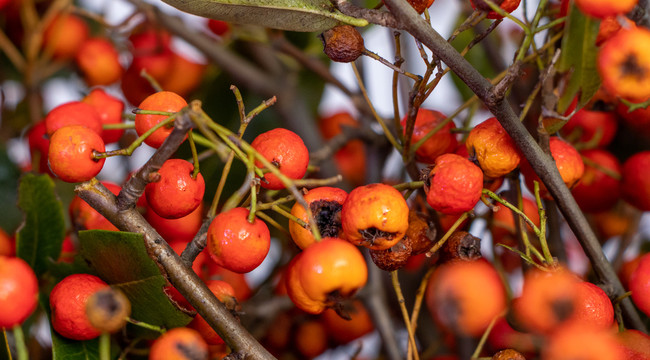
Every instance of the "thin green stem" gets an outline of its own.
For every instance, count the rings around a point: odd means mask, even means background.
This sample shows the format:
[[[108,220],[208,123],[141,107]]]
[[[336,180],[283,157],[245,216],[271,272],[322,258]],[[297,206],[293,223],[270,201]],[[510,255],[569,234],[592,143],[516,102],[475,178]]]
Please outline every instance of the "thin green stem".
[[[534,192],[540,218],[540,231],[538,235],[546,263],[551,265],[555,263],[552,255],[550,252],[548,244],[546,237],[546,215],[545,210],[543,206],[540,194],[539,182],[534,181]]]
[[[133,122],[124,122],[126,123],[108,124],[103,124],[102,127],[103,130],[110,130],[127,129],[131,129],[135,128],[135,123]]]
[[[257,213],[256,211],[256,216],[263,220],[268,224],[269,224],[286,235],[290,237],[290,233],[281,225],[277,222],[277,221],[258,209]]]
[[[19,324],[15,326],[14,325],[13,330],[14,338],[16,347],[18,360],[28,360],[29,356],[28,351],[26,346],[24,333],[21,325]]]
[[[369,98],[368,94],[360,74],[353,61],[351,64],[361,91],[373,115],[382,128],[387,139],[393,146],[396,149],[401,152],[401,146],[396,140],[392,133],[391,133],[383,119],[377,113]]]
[[[200,171],[199,166],[199,162],[198,155],[193,135],[193,130],[192,132],[191,128],[188,134],[188,138],[191,150],[194,168],[192,175],[192,179],[196,179]]]
[[[395,185],[393,185],[394,188],[399,191],[410,190],[416,190],[423,187],[425,182],[421,181],[411,181],[413,182],[408,182]]]
[[[214,197],[210,208],[208,214],[211,217],[215,217],[217,209],[228,175],[235,156],[234,152],[231,151],[222,171],[221,177]]]
[[[140,76],[146,79],[152,87],[156,92],[160,92],[164,90],[163,89],[156,79],[154,78],[143,68],[140,73]]]
[[[478,359],[481,352],[497,320],[502,317],[505,316],[506,312],[505,310],[493,318],[487,328],[484,332],[471,358],[472,359]]]
[[[165,333],[166,331],[164,328],[154,325],[140,321],[134,319],[130,317],[127,317],[126,320],[130,323],[136,326],[137,326],[150,330],[160,333]]]
[[[249,211],[248,218],[248,222],[252,224],[255,220],[255,216],[257,203],[257,192],[259,181],[259,179],[253,177],[251,181],[250,194],[251,200],[250,204],[251,204]],[[249,160],[247,168],[249,173],[252,178],[254,171],[254,167],[253,154],[249,154]]]
[[[363,54],[376,60],[388,67],[395,72],[406,76],[416,81],[420,81],[421,77],[417,75],[413,74],[398,67],[388,61],[377,54],[366,49],[365,48]]]
[[[301,226],[305,228],[309,228],[309,224],[304,221],[301,219],[295,216],[285,209],[280,206],[280,205],[275,204],[270,207],[270,209],[292,221],[296,222],[297,223]],[[320,238],[316,240],[320,242]]]
[[[426,254],[427,257],[430,257],[438,251],[445,243],[449,238],[456,230],[469,216],[469,212],[464,212],[454,223],[444,235]]]
[[[277,199],[272,202],[268,203],[262,203],[258,204],[257,209],[259,210],[263,210],[270,209],[272,206],[276,205],[280,205],[289,202],[294,201],[295,199],[293,195],[289,195],[284,197]]]
[[[540,230],[525,213],[510,203],[493,192],[487,189],[483,189],[483,194],[487,195],[491,198],[503,205],[515,213],[523,218],[526,222],[534,231],[537,236],[539,236]]]
[[[99,340],[99,356],[100,360],[110,360],[110,344],[111,338],[110,333],[106,332],[104,332],[100,335]]]

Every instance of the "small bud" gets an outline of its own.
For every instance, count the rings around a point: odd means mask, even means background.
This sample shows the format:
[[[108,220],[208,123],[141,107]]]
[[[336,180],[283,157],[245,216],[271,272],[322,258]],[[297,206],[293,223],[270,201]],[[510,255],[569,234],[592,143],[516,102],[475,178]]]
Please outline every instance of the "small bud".
[[[127,318],[131,312],[131,305],[129,300],[120,290],[109,287],[98,291],[88,298],[86,309],[86,313],[92,326],[103,332],[113,333],[124,327]]]
[[[363,51],[365,50],[363,38],[356,28],[349,25],[340,25],[326,31],[321,34],[321,39],[324,46],[324,53],[332,60],[338,62],[352,62],[362,55]]]

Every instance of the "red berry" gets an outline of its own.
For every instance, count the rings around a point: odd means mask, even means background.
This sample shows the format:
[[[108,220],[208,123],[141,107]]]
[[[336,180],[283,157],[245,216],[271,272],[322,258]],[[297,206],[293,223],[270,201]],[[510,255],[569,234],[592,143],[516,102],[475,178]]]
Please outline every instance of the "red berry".
[[[650,211],[650,176],[648,176],[648,169],[650,169],[650,151],[642,151],[632,156],[625,161],[623,165],[621,186],[622,198],[642,211]]]
[[[146,186],[145,192],[149,206],[161,217],[171,219],[175,219],[183,217],[189,214],[199,206],[202,200],[205,189],[205,183],[202,176],[199,172],[195,178],[192,178],[194,167],[192,163],[182,159],[171,159],[166,161],[159,170],[160,180],[156,182],[150,183]]]
[[[214,218],[208,229],[207,248],[211,257],[218,265],[235,272],[240,273],[250,272],[262,263],[270,248],[270,233],[265,223],[256,217],[252,223],[248,222],[249,210],[239,207],[221,213]]]
[[[96,276],[87,274],[73,274],[63,279],[55,286],[50,294],[50,305],[52,312],[52,317],[51,321],[54,329],[60,335],[73,340],[89,340],[99,336],[100,332],[91,325],[86,314],[86,307],[89,297],[99,290],[108,286],[105,282]]]
[[[51,171],[62,180],[68,182],[81,182],[89,180],[96,176],[101,170],[105,161],[104,158],[97,160],[93,159],[93,151],[101,152],[105,151],[104,143],[99,134],[83,126],[66,126],[56,131],[51,138],[48,154],[48,160]]]
[[[277,128],[258,135],[250,145],[261,155],[276,166],[280,172],[291,179],[299,179],[303,177],[306,172],[309,160],[309,153],[301,138],[296,134],[289,130],[281,128]],[[277,190],[285,187],[277,176],[267,172],[261,182],[261,186],[266,189]],[[255,165],[262,168],[262,163],[256,160]]]
[[[105,125],[108,124],[120,124],[122,121],[122,114],[124,110],[124,103],[119,99],[106,93],[105,91],[99,88],[94,88],[87,96],[82,99],[82,102],[89,104],[96,109],[100,116],[101,123]],[[104,130],[100,133],[102,138],[106,144],[117,142],[122,136],[125,130],[121,129],[115,129],[113,130]]]
[[[72,101],[58,106],[50,111],[45,118],[46,132],[48,136],[52,136],[55,131],[62,127],[76,125],[85,126],[100,135],[102,131],[102,122],[99,114],[94,107],[86,103],[78,101]]]
[[[183,107],[187,106],[187,102],[181,97],[175,93],[167,91],[161,91],[151,95],[141,102],[138,108],[142,110],[150,110],[174,113],[180,111]],[[168,118],[163,115],[153,115],[137,114],[135,118],[135,128],[138,135],[141,136],[160,122]],[[145,139],[145,143],[150,146],[155,148],[159,148],[172,131],[173,127],[164,126],[158,129]]]
[[[629,288],[632,292],[632,298],[636,306],[648,316],[650,313],[650,254],[647,254],[642,257],[638,266],[631,275],[629,282]]]
[[[23,259],[13,257],[0,256],[0,328],[10,328],[23,323],[36,308],[38,296],[38,283],[37,278],[32,269]]]

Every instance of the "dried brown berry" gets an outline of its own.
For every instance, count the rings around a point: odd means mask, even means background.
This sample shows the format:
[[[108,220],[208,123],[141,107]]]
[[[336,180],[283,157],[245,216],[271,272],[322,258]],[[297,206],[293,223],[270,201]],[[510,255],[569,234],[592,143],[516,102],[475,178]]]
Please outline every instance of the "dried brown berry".
[[[437,230],[433,221],[428,219],[427,215],[414,210],[409,210],[409,226],[406,232],[406,236],[411,240],[412,250],[412,255],[418,255],[427,252],[434,244],[436,238]]]
[[[86,306],[86,314],[91,325],[99,331],[111,333],[118,331],[125,325],[127,317],[131,314],[131,304],[127,297],[120,290],[109,287],[107,287],[96,292],[88,298]]]
[[[472,261],[481,258],[480,245],[481,239],[470,234],[464,231],[458,231],[451,235],[451,236],[440,250],[440,261],[445,262],[457,260],[466,261]]]
[[[369,250],[370,255],[372,260],[378,268],[387,271],[393,271],[402,268],[406,263],[411,255],[412,249],[411,240],[406,236],[392,247],[384,250]]]
[[[492,358],[492,360],[526,360],[526,358],[519,352],[515,350],[511,349],[505,349],[496,353]]]
[[[363,38],[356,28],[349,25],[340,25],[326,31],[321,34],[321,39],[324,46],[324,53],[332,60],[338,62],[352,62],[362,55],[365,48]]]

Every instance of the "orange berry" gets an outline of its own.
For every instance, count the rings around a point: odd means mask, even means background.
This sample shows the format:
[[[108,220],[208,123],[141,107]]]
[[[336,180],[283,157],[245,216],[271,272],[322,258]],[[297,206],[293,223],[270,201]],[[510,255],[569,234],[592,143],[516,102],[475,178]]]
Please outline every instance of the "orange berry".
[[[206,284],[212,293],[216,296],[219,301],[223,303],[231,310],[235,310],[237,303],[235,296],[235,291],[233,287],[225,281],[217,280],[211,280],[206,282]],[[207,344],[214,345],[223,344],[224,341],[201,315],[197,314],[187,327],[189,327],[199,332]]]
[[[189,60],[183,56],[173,52],[172,55],[171,69],[161,84],[162,88],[180,95],[185,96],[198,87],[203,79],[206,67],[206,64],[197,63]]]
[[[353,244],[366,247],[375,250],[384,250],[390,248],[403,238],[408,227],[408,206],[402,194],[390,185],[378,183],[358,187],[352,190],[343,204],[341,214],[342,226],[345,238]]]
[[[497,119],[493,117],[477,125],[470,131],[465,144],[471,158],[477,160],[486,177],[497,178],[505,175],[513,171],[520,164],[520,157],[519,152],[513,140],[503,128]]]
[[[82,102],[89,104],[96,109],[100,117],[101,123],[105,125],[110,124],[120,124],[122,121],[122,114],[124,110],[124,103],[119,99],[106,93],[102,88],[94,88],[87,96],[82,99]],[[106,144],[117,142],[122,136],[125,130],[121,129],[115,129],[113,130],[102,130],[101,136],[105,143]]]
[[[550,151],[556,166],[566,186],[570,189],[577,184],[584,174],[584,163],[578,151],[570,144],[557,137],[551,137],[549,141]],[[539,182],[540,195],[545,198],[550,199],[551,197],[546,187],[541,181],[527,161],[522,161],[521,170],[524,176],[527,187],[532,192],[534,188],[534,180]]]
[[[574,309],[572,315],[567,321],[579,323],[594,329],[609,329],[614,322],[614,308],[607,294],[599,287],[589,282],[580,281],[575,284],[575,289],[577,296]]]
[[[187,102],[181,97],[175,93],[167,91],[160,91],[149,96],[142,101],[138,107],[140,110],[151,110],[174,113],[178,112],[187,105]],[[154,115],[136,114],[135,119],[135,129],[139,137],[159,123],[169,117],[162,115]],[[159,148],[172,131],[173,127],[164,126],[158,129],[145,139],[145,143],[150,146],[155,148]]]
[[[115,83],[121,78],[123,69],[119,61],[119,55],[112,42],[104,38],[92,38],[86,40],[81,46],[75,57],[76,63],[80,70],[83,74],[86,82],[89,86],[108,85]]]
[[[82,199],[76,195],[69,204],[69,216],[75,230],[104,230],[119,231],[116,227],[102,215],[98,212]],[[110,191],[117,196],[121,190],[120,186],[111,182],[103,181],[102,184]]]
[[[294,343],[296,348],[300,354],[309,359],[313,358],[321,354],[327,350],[328,344],[327,333],[322,323],[315,320],[310,320],[302,323],[297,327],[294,338]]]
[[[438,156],[447,153],[452,152],[458,144],[455,134],[450,131],[456,127],[452,120],[445,125],[419,147],[416,151],[415,156],[417,161],[428,164],[432,164]],[[411,142],[412,145],[418,142],[434,129],[448,117],[438,111],[420,108],[416,116]],[[407,117],[403,117],[400,123],[406,133]]]
[[[446,263],[438,268],[430,278],[426,292],[426,303],[430,312],[440,324],[458,334],[475,337],[481,335],[493,319],[506,309],[506,298],[504,286],[499,275],[491,264],[482,259],[474,261],[455,261]]]
[[[572,360],[576,359],[595,360],[624,360],[622,352],[614,334],[608,330],[594,328],[584,325],[572,324],[561,327],[550,336],[547,343],[543,348],[541,358],[544,360]]]
[[[571,191],[576,201],[582,210],[590,213],[606,211],[612,208],[618,201],[620,197],[620,181],[610,175],[603,172],[600,168],[604,168],[616,174],[620,174],[622,169],[620,163],[617,158],[606,150],[596,149],[582,151],[581,155],[585,158],[595,163],[598,167],[593,166],[588,161],[585,165],[585,170],[581,180]]]
[[[439,156],[430,170],[427,178],[425,181],[425,190],[427,194],[427,203],[434,209],[445,214],[459,214],[471,210],[479,200],[482,193],[483,185],[483,173],[480,168],[468,160],[458,155],[449,153]]]
[[[358,128],[359,124],[357,120],[353,118],[351,114],[347,112],[338,112],[331,115],[325,117],[321,117],[318,121],[318,126],[323,138],[327,140],[332,138],[344,131],[344,127],[354,128]]]
[[[301,138],[295,133],[289,130],[281,128],[277,128],[261,134],[256,137],[251,144],[256,151],[279,169],[281,173],[291,179],[300,179],[305,175],[309,161],[309,153]],[[277,190],[285,188],[285,186],[276,175],[270,173],[266,173],[261,182],[261,187],[266,189]],[[258,159],[254,164],[258,167],[264,167]]]
[[[321,241],[313,244],[295,257],[288,265],[286,283],[288,294],[293,303],[303,311],[314,314],[322,313],[326,308],[333,306],[342,300],[351,297],[362,287],[366,284],[368,273],[367,266],[362,254],[355,246],[344,240],[337,238],[326,238]]]
[[[15,256],[15,242],[13,238],[14,237],[9,236],[1,227],[0,229],[0,256]]]
[[[368,312],[362,302],[358,300],[353,300],[351,304],[350,308],[344,308],[345,313],[351,318],[349,320],[345,319],[331,309],[327,309],[322,313],[321,318],[326,329],[331,337],[341,344],[346,344],[363,336],[373,331],[374,327],[373,322]]]
[[[629,288],[632,293],[632,299],[637,307],[647,315],[650,314],[650,253],[642,256],[640,261],[637,267],[632,274],[629,280]]]
[[[19,258],[0,255],[0,329],[4,328],[9,329],[21,324],[29,317],[36,308],[38,297],[38,280],[32,268],[23,260]]]
[[[650,178],[648,175],[648,169],[650,169],[650,151],[643,151],[635,154],[629,158],[624,162],[622,172],[621,189],[623,199],[642,211],[650,211]]]
[[[596,41],[596,45],[599,46],[601,45],[612,37],[622,29],[621,23],[618,21],[623,21],[625,25],[625,28],[635,27],[637,25],[626,17],[612,16],[608,16],[601,20],[599,27],[599,30]]]
[[[165,161],[158,171],[160,178],[158,181],[147,184],[145,190],[147,201],[151,209],[163,218],[176,219],[186,216],[192,212],[201,204],[205,189],[205,183],[202,175],[199,173],[193,178],[194,165],[186,160],[180,159],[170,159]]]
[[[50,294],[50,305],[52,312],[52,325],[55,331],[62,336],[75,340],[89,340],[99,336],[100,332],[92,326],[88,319],[86,312],[86,307],[89,297],[99,290],[108,287],[108,284],[96,276],[87,274],[73,274],[63,279],[55,286]]]
[[[48,161],[50,169],[57,177],[66,182],[81,182],[89,180],[96,176],[101,170],[105,161],[105,157],[95,161],[93,157],[95,151],[104,153],[105,149],[104,143],[99,134],[86,127],[77,125],[75,126],[66,126],[56,131],[51,137],[48,155]]]
[[[585,14],[595,18],[604,19],[613,16],[622,15],[631,11],[639,0],[624,0],[620,1],[598,0],[575,0],[575,5]]]
[[[600,138],[596,144],[599,147],[607,146],[613,139],[616,133],[618,123],[616,114],[611,111],[594,111],[583,108],[577,111],[561,129],[560,133],[567,138],[571,139],[572,142],[577,142],[586,143],[592,141],[596,138]]]
[[[62,60],[73,58],[89,35],[89,27],[83,19],[73,14],[68,13],[56,16],[47,26],[43,34],[43,43],[45,50],[52,53],[53,57]]]
[[[45,120],[46,132],[49,137],[51,137],[55,131],[63,127],[77,125],[87,127],[98,134],[102,134],[102,122],[98,111],[92,105],[79,101],[74,101],[62,104],[54,108],[46,115]]]
[[[236,298],[240,301],[245,301],[251,297],[253,293],[251,288],[244,274],[234,272],[222,267],[218,265],[207,256],[206,261],[208,272],[207,280],[222,280],[231,285],[234,289]]]
[[[171,49],[171,35],[167,32],[158,28],[145,24],[143,29],[138,29],[128,37],[133,47],[133,61],[131,65],[137,74],[144,70],[160,83],[164,82],[171,71],[173,59],[173,53]]]
[[[167,331],[156,340],[151,347],[148,360],[208,360],[208,346],[199,333],[195,330],[187,328],[174,328]]]
[[[650,43],[650,30],[642,27],[636,27],[631,29],[623,29],[602,45],[597,58],[597,66],[605,89],[612,94],[634,102],[642,102],[650,97],[650,51],[645,47],[639,47],[638,44]]]
[[[253,222],[248,222],[249,210],[244,208],[238,207],[219,214],[213,219],[208,229],[206,246],[211,257],[216,264],[234,272],[245,273],[252,271],[262,263],[268,253],[270,246],[270,233],[265,223],[261,220],[254,218]]]
[[[536,269],[529,270],[525,275],[521,296],[513,301],[512,307],[516,321],[525,329],[534,333],[546,334],[552,331],[559,325],[571,317],[577,305],[578,294],[576,289],[579,279],[563,267],[552,271],[543,271]]]
[[[341,210],[344,202],[348,195],[346,191],[337,188],[329,187],[319,187],[310,190],[304,197],[312,213],[322,237],[340,237],[343,232],[341,222]],[[298,247],[304,249],[316,241],[315,240],[309,228],[304,228],[295,221],[289,221],[289,228],[291,237]],[[308,218],[305,208],[296,201],[291,210],[291,214],[308,223]]]

